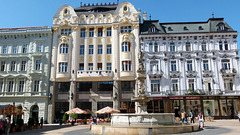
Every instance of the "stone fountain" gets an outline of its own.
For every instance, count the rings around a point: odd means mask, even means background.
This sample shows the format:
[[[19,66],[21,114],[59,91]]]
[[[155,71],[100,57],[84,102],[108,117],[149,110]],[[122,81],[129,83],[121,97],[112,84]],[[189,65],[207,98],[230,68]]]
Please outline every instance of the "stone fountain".
[[[198,125],[188,125],[176,124],[175,121],[175,114],[173,113],[148,113],[147,110],[147,102],[151,101],[153,99],[151,98],[146,96],[145,93],[145,70],[143,64],[143,55],[141,51],[140,50],[139,61],[139,67],[137,71],[136,84],[135,95],[131,99],[135,104],[135,113],[122,113],[112,114],[111,125],[93,125],[91,131],[91,132],[95,134],[114,135],[112,134],[121,135],[149,135],[168,134],[172,134],[188,132],[197,131],[198,129]]]
[[[135,101],[135,113],[128,113],[124,114],[122,113],[116,114],[112,114],[112,118],[111,125],[114,126],[137,126],[141,125],[150,126],[157,125],[170,124],[174,124],[175,122],[175,117],[174,113],[148,113],[147,110],[147,102],[151,101],[152,99],[151,97],[147,97],[145,94],[145,80],[146,78],[145,73],[146,71],[143,64],[143,54],[139,49],[139,67],[137,71],[136,82],[135,95],[131,99],[134,103]]]

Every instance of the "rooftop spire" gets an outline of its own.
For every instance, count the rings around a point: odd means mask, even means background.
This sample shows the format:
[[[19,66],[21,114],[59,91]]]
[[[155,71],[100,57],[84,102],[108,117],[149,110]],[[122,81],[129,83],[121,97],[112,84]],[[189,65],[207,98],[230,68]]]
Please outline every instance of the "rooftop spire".
[[[151,15],[150,13],[149,18],[151,21]]]
[[[212,12],[212,18],[214,18],[214,12]]]

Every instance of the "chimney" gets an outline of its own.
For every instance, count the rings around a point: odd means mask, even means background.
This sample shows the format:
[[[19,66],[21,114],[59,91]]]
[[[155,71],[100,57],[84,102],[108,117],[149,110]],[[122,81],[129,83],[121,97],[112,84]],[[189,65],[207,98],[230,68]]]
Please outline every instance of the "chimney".
[[[147,20],[147,15],[146,11],[144,12],[143,13],[143,21],[146,20]]]

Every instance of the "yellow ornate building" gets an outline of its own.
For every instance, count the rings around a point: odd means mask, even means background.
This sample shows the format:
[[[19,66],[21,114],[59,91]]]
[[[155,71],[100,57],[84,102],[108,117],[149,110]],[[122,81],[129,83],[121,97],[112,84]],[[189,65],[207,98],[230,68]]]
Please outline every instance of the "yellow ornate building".
[[[76,107],[83,109],[88,109],[94,112],[108,105],[123,112],[130,112],[134,107],[134,103],[131,103],[131,98],[134,94],[135,80],[136,74],[135,72],[138,67],[137,59],[139,46],[139,25],[140,11],[137,11],[131,3],[127,2],[124,2],[120,4],[105,4],[87,5],[85,4],[75,9],[68,5],[61,6],[53,18],[53,38],[52,57],[50,81],[51,81],[49,99],[50,101],[48,109],[48,122],[51,123],[55,119],[62,118],[63,112]]]

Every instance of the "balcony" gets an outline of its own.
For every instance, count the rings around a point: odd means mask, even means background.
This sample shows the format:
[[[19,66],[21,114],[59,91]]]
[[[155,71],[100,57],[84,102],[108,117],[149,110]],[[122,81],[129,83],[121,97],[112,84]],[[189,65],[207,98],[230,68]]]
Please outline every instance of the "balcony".
[[[180,76],[180,71],[170,71],[170,77],[173,78],[179,78]]]
[[[155,78],[153,77],[161,78],[163,74],[163,73],[162,69],[161,71],[153,70],[154,71],[149,71],[146,73],[150,76],[148,77]]]
[[[237,74],[237,70],[234,68],[230,69],[232,68],[226,69],[222,68],[220,71],[223,77],[233,77]]]
[[[94,70],[83,71],[79,71],[81,70],[77,71],[77,78],[88,77],[113,77],[113,72],[109,70],[105,71],[101,70],[93,71]]]
[[[187,71],[187,77],[196,77],[197,76],[197,72],[195,71]]]
[[[203,70],[203,77],[213,77],[213,71],[209,70]]]

